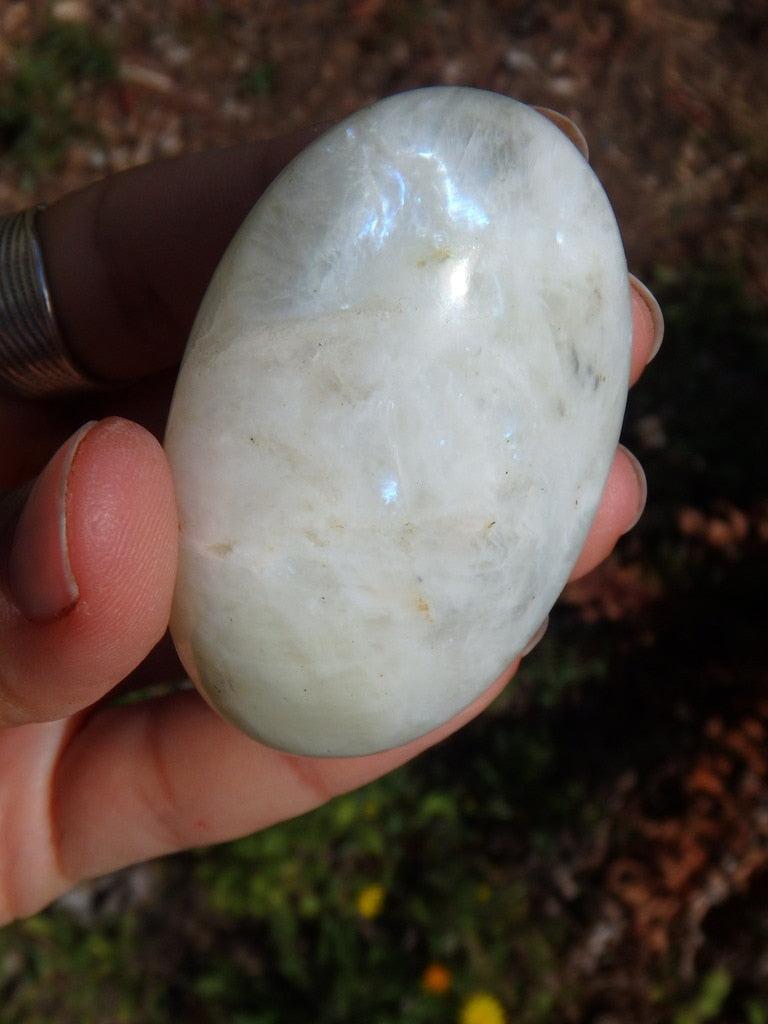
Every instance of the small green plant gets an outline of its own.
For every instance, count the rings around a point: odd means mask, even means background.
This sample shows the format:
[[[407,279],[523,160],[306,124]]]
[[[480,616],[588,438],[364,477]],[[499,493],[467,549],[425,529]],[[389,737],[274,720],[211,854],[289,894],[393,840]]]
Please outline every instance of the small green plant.
[[[674,1024],[704,1024],[718,1018],[724,1006],[732,985],[732,979],[729,973],[723,968],[716,968],[706,975],[702,980],[699,991],[692,1001],[684,1008],[678,1011],[674,1019]]]
[[[10,160],[34,177],[57,166],[71,137],[89,132],[88,127],[77,120],[73,112],[79,89],[85,82],[103,82],[111,80],[116,75],[116,63],[111,47],[89,27],[77,24],[53,23],[28,46],[17,49],[14,55],[15,70],[7,80],[0,82],[0,158]]]

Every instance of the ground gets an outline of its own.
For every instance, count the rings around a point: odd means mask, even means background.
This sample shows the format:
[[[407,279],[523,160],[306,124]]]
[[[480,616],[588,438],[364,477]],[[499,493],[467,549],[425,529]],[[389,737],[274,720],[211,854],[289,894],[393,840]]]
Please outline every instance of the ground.
[[[0,3],[0,211],[51,198],[114,170],[200,148],[227,145],[338,117],[390,92],[424,84],[457,83],[491,88],[566,113],[581,126],[620,220],[631,268],[655,287],[667,319],[666,345],[631,399],[624,438],[647,465],[650,499],[643,522],[602,569],[565,592],[547,639],[506,694],[472,727],[396,775],[301,820],[249,839],[125,872],[71,895],[45,914],[0,933],[0,1016],[9,1022],[220,1021],[259,1024],[457,1021],[483,1011],[487,1021],[765,1024],[768,1020],[768,702],[763,589],[768,567],[768,491],[763,439],[768,435],[768,175],[768,14],[762,4],[620,0],[592,3],[383,0],[272,2],[61,0],[52,4]]]

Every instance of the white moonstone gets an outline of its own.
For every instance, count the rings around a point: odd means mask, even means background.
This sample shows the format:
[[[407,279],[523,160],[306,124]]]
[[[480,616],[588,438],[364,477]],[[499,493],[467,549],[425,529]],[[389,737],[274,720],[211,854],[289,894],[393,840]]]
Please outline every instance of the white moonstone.
[[[176,388],[166,439],[180,507],[180,569],[172,621],[172,633],[185,666],[211,705],[255,738],[286,751],[316,755],[361,755],[399,745],[427,732],[472,702],[524,648],[564,586],[593,519],[617,442],[628,385],[631,321],[627,268],[615,219],[600,183],[572,143],[541,114],[504,96],[466,88],[432,88],[399,95],[363,110],[329,131],[292,162],[256,204],[221,261],[197,317]]]

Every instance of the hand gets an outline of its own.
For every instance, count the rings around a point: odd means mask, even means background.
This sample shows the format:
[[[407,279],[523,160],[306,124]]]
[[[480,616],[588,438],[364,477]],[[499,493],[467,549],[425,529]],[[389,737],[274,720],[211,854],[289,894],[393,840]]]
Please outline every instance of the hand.
[[[56,313],[69,348],[87,371],[105,381],[136,381],[127,387],[69,401],[37,402],[0,398],[0,434],[7,439],[0,460],[0,625],[0,924],[34,912],[78,881],[175,850],[226,840],[295,816],[390,771],[458,729],[485,708],[515,674],[519,659],[466,710],[427,736],[384,754],[346,759],[314,759],[283,754],[256,743],[222,720],[192,691],[119,707],[102,701],[118,684],[180,679],[182,672],[165,637],[175,575],[177,525],[170,472],[159,442],[175,370],[205,285],[234,230],[274,175],[313,135],[305,132],[287,139],[182,158],[117,175],[63,199],[41,215],[40,232]],[[625,449],[618,449],[597,517],[573,575],[578,578],[599,563],[637,520],[645,500],[642,471]],[[661,325],[639,289],[633,289],[634,325],[633,382],[651,355]],[[64,440],[85,418],[99,421]]]

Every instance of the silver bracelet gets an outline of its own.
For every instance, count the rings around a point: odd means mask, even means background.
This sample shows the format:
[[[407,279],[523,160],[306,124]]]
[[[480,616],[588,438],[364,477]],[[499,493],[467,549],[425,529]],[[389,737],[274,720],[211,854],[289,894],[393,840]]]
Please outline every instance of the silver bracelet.
[[[54,314],[35,223],[37,212],[45,207],[39,206],[0,219],[0,391],[12,395],[35,398],[92,390],[100,385],[76,365],[66,348]]]

